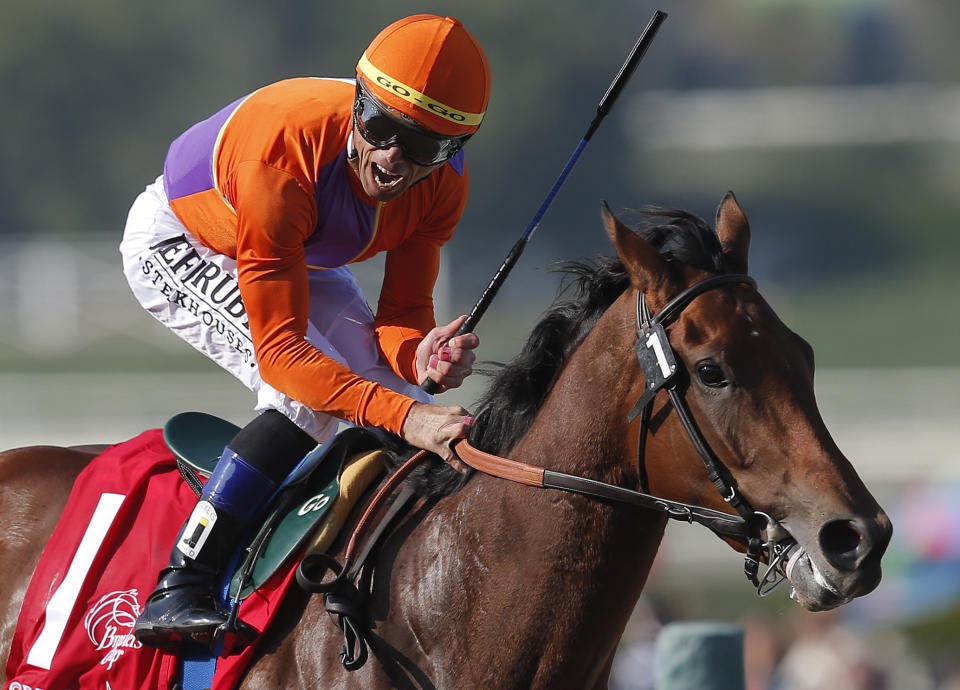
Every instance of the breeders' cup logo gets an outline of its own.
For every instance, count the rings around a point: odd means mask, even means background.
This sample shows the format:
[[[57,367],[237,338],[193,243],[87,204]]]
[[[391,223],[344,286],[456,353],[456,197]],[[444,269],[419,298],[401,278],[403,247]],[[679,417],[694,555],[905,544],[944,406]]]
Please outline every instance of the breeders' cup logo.
[[[97,650],[106,652],[100,663],[112,670],[113,666],[123,655],[127,649],[140,649],[143,645],[135,639],[132,633],[132,629],[142,610],[137,598],[138,589],[111,592],[102,597],[84,617],[84,626],[89,638]]]

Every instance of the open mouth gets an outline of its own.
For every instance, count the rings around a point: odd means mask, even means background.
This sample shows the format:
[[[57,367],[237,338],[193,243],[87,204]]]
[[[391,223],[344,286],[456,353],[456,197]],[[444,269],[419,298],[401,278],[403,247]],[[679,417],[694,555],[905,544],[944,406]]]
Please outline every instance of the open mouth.
[[[397,174],[391,173],[373,161],[371,164],[374,180],[379,187],[384,190],[393,188],[400,184],[404,177],[402,174]]]
[[[849,602],[853,597],[843,595],[826,579],[817,566],[804,549],[800,548],[791,555],[783,572],[791,584],[791,591],[790,598],[805,606],[809,610],[828,610]]]
[[[767,566],[755,582],[759,596],[766,596],[784,582],[790,583],[790,598],[809,611],[828,610],[849,602],[854,597],[843,594],[835,585],[830,582],[804,547],[798,543],[784,526],[767,515],[768,526],[764,532],[764,553]]]

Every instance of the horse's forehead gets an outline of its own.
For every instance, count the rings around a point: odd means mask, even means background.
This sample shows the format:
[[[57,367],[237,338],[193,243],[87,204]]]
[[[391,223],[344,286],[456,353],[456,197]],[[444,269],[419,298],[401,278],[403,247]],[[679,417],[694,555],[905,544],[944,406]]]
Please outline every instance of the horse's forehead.
[[[702,329],[707,327],[718,335],[767,321],[767,316],[764,312],[762,299],[757,299],[757,292],[737,286],[732,286],[725,289],[709,290],[697,296],[682,312],[683,320]]]
[[[745,287],[735,286],[730,289],[713,290],[700,295],[690,303],[681,315],[680,324],[684,342],[692,345],[701,344],[712,344],[723,347],[740,346],[750,342],[760,345],[770,338],[780,339],[788,330],[772,309],[756,291]]]

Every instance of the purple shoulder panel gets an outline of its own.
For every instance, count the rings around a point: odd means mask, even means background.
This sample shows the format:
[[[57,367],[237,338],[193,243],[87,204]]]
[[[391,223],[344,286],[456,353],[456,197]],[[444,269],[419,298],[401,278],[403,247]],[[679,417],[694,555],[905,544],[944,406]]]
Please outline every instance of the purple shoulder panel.
[[[465,156],[462,148],[447,162],[457,173],[458,175],[462,176],[464,171]]]
[[[246,98],[245,96],[227,106],[211,117],[194,125],[172,142],[168,150],[164,165],[164,184],[168,199],[172,200],[214,188],[212,165],[213,152],[219,133],[230,116]]]
[[[318,221],[316,230],[305,242],[307,265],[332,268],[345,265],[362,253],[373,238],[376,207],[359,199],[350,188],[345,148],[337,157],[320,169],[315,186],[315,195]]]

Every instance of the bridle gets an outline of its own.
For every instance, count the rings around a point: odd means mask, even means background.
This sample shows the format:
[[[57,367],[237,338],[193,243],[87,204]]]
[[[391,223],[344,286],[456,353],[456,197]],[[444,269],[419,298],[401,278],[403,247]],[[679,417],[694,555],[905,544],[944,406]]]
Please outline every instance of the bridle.
[[[684,396],[680,392],[676,359],[664,327],[677,317],[697,296],[723,285],[744,284],[756,289],[755,279],[743,274],[721,274],[706,279],[687,288],[670,300],[657,315],[651,317],[644,294],[638,290],[636,312],[638,341],[635,347],[637,356],[644,373],[645,390],[628,415],[628,423],[640,416],[640,428],[638,436],[638,474],[642,488],[647,489],[644,456],[653,400],[660,390],[666,389],[671,403],[691,441],[703,461],[708,477],[722,497],[740,516],[742,533],[736,536],[746,544],[744,571],[747,577],[761,591],[770,591],[780,580],[768,587],[762,586],[757,575],[765,544],[761,535],[767,528],[777,525],[773,517],[755,510],[740,492],[729,470],[713,451],[697,425]],[[772,541],[767,548],[772,549],[780,543]],[[771,563],[777,555],[770,553]],[[763,580],[770,578],[769,569]]]
[[[729,470],[712,450],[696,423],[679,385],[677,360],[666,333],[665,326],[682,312],[697,296],[723,285],[744,284],[757,288],[754,279],[744,274],[721,274],[706,279],[687,288],[674,297],[655,316],[650,315],[643,292],[637,292],[637,341],[635,351],[644,374],[645,390],[626,417],[630,423],[640,417],[637,454],[640,491],[522,463],[480,451],[464,440],[454,448],[459,458],[478,471],[533,486],[556,489],[593,497],[625,505],[656,510],[673,519],[702,524],[719,536],[732,538],[746,545],[744,572],[762,597],[768,594],[785,579],[782,567],[797,544],[772,516],[754,509],[740,492]],[[654,398],[663,388],[667,391],[672,405],[703,462],[710,479],[724,500],[735,510],[734,514],[654,496],[648,493],[644,460],[646,440]],[[757,574],[764,555],[768,565],[762,576]]]

